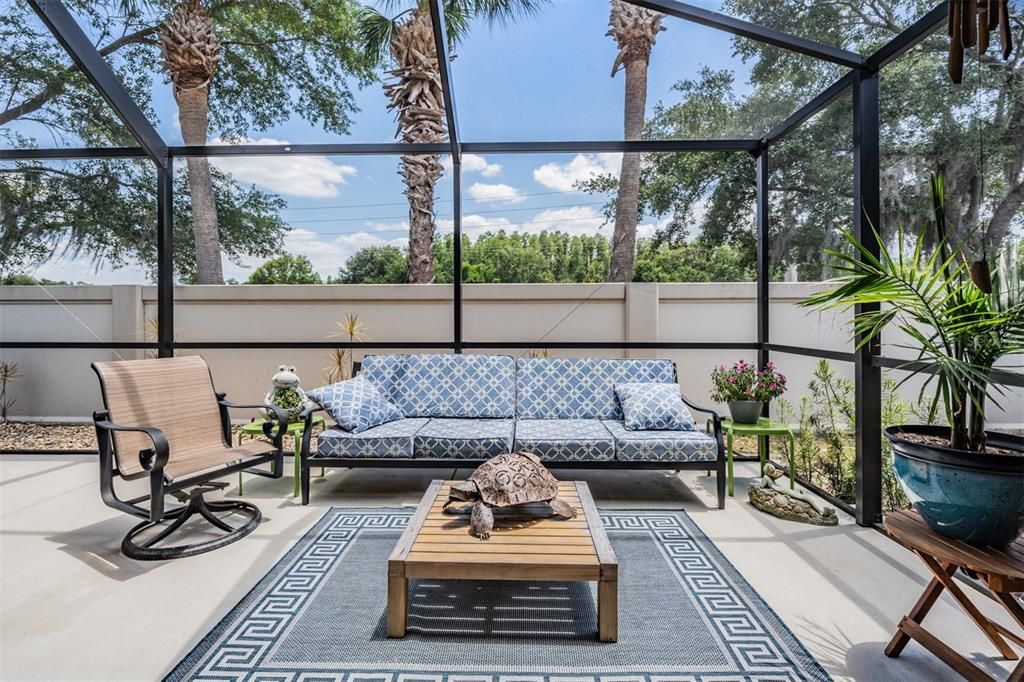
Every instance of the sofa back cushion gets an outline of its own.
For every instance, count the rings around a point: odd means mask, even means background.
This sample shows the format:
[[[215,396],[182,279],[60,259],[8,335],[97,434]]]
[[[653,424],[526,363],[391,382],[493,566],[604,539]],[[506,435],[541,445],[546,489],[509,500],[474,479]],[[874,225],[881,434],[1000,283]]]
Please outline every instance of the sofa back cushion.
[[[360,374],[376,384],[388,399],[395,403],[406,417],[495,418],[514,418],[514,382],[515,364],[511,356],[440,354],[397,354],[393,355],[371,355],[364,358]]]
[[[623,415],[615,393],[615,385],[623,383],[676,383],[675,363],[666,359],[549,358],[521,358],[517,360],[516,381],[517,416],[526,419],[622,419]]]

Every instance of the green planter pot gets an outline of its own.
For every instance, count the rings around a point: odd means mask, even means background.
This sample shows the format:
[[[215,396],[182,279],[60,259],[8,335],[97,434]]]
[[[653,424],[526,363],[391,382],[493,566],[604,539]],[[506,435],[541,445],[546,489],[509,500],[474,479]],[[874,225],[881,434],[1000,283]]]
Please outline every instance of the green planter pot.
[[[728,406],[733,422],[741,424],[756,424],[761,416],[763,405],[762,401],[744,400],[738,401],[729,401]]]
[[[915,508],[933,531],[978,546],[1006,547],[1024,531],[1024,437],[987,432],[988,445],[1022,453],[1017,455],[972,452],[925,444],[905,439],[903,434],[916,434],[949,439],[949,427],[915,425],[903,425],[886,428],[886,435],[893,448],[893,469],[905,492]]]

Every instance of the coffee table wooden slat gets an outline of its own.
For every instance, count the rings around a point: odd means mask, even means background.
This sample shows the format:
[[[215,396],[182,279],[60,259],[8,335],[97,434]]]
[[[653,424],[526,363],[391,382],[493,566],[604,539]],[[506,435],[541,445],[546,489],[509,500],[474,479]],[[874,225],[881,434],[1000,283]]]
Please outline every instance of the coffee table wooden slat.
[[[402,637],[406,633],[408,618],[408,580],[414,578],[443,579],[595,581],[598,585],[598,634],[601,641],[617,641],[618,564],[586,482],[560,482],[559,495],[577,510],[577,519],[567,520],[543,517],[551,513],[546,504],[495,510],[495,527],[490,540],[482,541],[469,535],[469,515],[452,515],[441,511],[452,482],[433,481],[389,559],[388,605],[387,616],[389,637]]]

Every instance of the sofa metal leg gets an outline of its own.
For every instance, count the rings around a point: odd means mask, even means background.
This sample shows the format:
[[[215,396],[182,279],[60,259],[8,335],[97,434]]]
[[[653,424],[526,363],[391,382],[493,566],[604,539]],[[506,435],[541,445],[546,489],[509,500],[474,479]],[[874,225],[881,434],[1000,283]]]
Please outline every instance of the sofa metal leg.
[[[724,460],[720,460],[716,472],[716,483],[718,503],[718,509],[725,509],[726,489],[726,469]]]
[[[310,469],[308,461],[302,461],[301,466],[301,501],[302,505],[308,505],[310,496]]]

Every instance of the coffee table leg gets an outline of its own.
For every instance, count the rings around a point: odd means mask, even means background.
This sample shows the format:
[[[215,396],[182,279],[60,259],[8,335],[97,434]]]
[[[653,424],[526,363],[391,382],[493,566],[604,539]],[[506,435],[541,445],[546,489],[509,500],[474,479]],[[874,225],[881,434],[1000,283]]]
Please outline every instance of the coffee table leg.
[[[616,642],[618,638],[617,607],[618,597],[618,584],[617,579],[598,580],[598,630],[599,640],[603,642]]]
[[[404,575],[389,575],[388,586],[387,615],[387,637],[402,638],[406,634],[408,615],[408,579]]]

